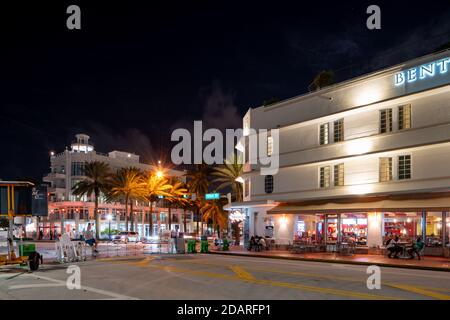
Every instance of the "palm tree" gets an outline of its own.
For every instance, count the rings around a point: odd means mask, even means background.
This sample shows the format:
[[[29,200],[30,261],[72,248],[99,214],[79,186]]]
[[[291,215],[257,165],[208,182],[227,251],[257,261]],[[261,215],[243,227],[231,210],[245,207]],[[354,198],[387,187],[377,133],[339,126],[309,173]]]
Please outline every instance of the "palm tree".
[[[217,187],[217,191],[225,188],[232,187],[231,188],[237,202],[242,201],[242,183],[236,180],[241,176],[243,172],[243,166],[242,159],[235,154],[234,153],[229,160],[225,160],[225,164],[214,168],[212,175],[218,177],[213,180],[214,183],[221,183]]]
[[[100,237],[100,217],[98,213],[98,204],[99,198],[101,193],[106,194],[108,193],[110,186],[110,170],[108,164],[103,162],[97,161],[91,162],[86,162],[84,166],[84,174],[86,177],[85,179],[76,183],[72,189],[72,193],[76,196],[81,196],[86,195],[90,197],[94,194],[94,213],[96,228],[96,238],[99,239]]]
[[[186,233],[187,227],[187,210],[191,210],[192,211],[194,210],[195,202],[191,199],[188,197],[189,198],[184,198],[183,201],[180,201],[179,205],[183,210],[183,232]]]
[[[170,188],[166,191],[170,194],[166,199],[168,203],[168,218],[169,230],[171,230],[172,218],[171,213],[171,209],[173,205],[179,205],[185,200],[184,196],[187,194],[187,190],[185,187],[183,182],[176,178],[173,178],[169,180],[169,182]]]
[[[314,91],[319,90],[334,83],[335,81],[335,75],[333,71],[331,70],[321,70],[315,77],[312,82],[308,87],[309,91]]]
[[[108,195],[108,200],[123,200],[125,203],[125,226],[128,231],[128,204],[130,201],[131,209],[130,215],[131,225],[131,230],[134,231],[133,218],[133,201],[138,200],[143,200],[145,193],[145,186],[142,173],[139,169],[132,167],[128,168],[122,168],[118,170],[112,177],[111,182],[111,189]]]
[[[206,164],[196,164],[194,168],[188,171],[185,175],[189,180],[188,185],[189,192],[196,195],[196,201],[195,199],[196,206],[194,206],[195,212],[197,216],[200,214],[200,210],[205,195],[208,191],[210,181],[211,167]],[[199,219],[197,219],[197,234],[199,231]],[[202,226],[203,229],[203,223]]]
[[[153,236],[153,203],[157,201],[159,196],[164,196],[169,197],[170,195],[169,190],[172,186],[168,183],[168,179],[160,176],[156,172],[152,171],[147,173],[145,177],[145,196],[146,200],[150,202],[150,206],[149,227],[150,235]]]
[[[202,217],[205,222],[212,221],[214,231],[217,231],[217,236],[220,237],[220,230],[226,229],[228,218],[228,214],[222,207],[227,203],[224,203],[224,199],[220,199],[218,200],[214,200],[206,202],[204,204],[200,211],[202,213]]]

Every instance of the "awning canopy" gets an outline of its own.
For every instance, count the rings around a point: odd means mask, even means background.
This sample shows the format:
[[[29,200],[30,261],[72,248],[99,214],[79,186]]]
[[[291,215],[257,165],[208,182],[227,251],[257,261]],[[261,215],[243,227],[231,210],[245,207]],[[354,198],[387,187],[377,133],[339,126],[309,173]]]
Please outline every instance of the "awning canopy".
[[[298,202],[284,203],[280,204],[266,212],[269,214],[298,213],[343,213],[373,211],[382,212],[395,211],[450,211],[450,193],[438,194],[428,193],[430,194],[401,195],[395,196],[373,197],[363,197],[339,199],[318,200]]]

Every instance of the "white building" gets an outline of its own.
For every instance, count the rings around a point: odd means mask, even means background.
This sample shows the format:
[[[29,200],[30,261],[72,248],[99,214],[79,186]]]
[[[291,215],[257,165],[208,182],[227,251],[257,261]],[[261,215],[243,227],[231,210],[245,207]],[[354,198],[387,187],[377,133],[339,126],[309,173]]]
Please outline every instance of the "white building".
[[[71,144],[71,148],[57,154],[52,153],[50,157],[51,172],[44,176],[43,181],[49,183],[49,217],[41,220],[39,228],[44,232],[44,238],[49,237],[50,230],[58,232],[68,232],[74,228],[81,232],[88,222],[94,222],[94,199],[86,196],[78,197],[72,194],[72,188],[78,182],[84,179],[83,170],[85,162],[99,161],[107,163],[113,172],[120,168],[135,167],[145,172],[155,169],[151,164],[140,163],[139,155],[120,151],[114,151],[104,154],[95,151],[94,145],[89,141],[90,137],[84,134],[77,134],[75,141]],[[120,203],[106,203],[100,196],[99,207],[101,214],[101,230],[108,228],[110,223],[106,218],[111,217],[111,229],[125,230],[125,205]],[[134,230],[145,236],[149,236],[149,206],[136,203],[133,208],[134,220]],[[158,205],[153,207],[154,234],[167,228],[168,214],[167,208],[163,207],[164,201],[160,201]],[[178,225],[179,229],[183,231],[183,224],[182,209],[171,209],[173,215],[172,222],[172,228]],[[176,176],[183,180],[184,171],[165,169],[165,175],[170,176]],[[188,228],[185,232],[194,232],[191,230],[192,214],[188,213]],[[142,231],[142,213],[145,217],[144,235]]]
[[[246,161],[244,172],[244,203],[232,203],[229,209],[243,212],[246,217],[244,229],[245,239],[255,234],[262,236],[272,234],[277,243],[289,244],[299,237],[323,243],[332,243],[353,239],[363,248],[373,248],[382,245],[385,234],[397,234],[409,239],[421,235],[427,237],[427,247],[434,246],[442,252],[442,245],[448,243],[450,198],[450,51],[445,51],[426,56],[386,69],[330,86],[326,88],[267,106],[249,109],[243,120]],[[279,172],[272,176],[261,175],[260,166],[249,164],[252,145],[249,145],[248,129],[279,129]]]

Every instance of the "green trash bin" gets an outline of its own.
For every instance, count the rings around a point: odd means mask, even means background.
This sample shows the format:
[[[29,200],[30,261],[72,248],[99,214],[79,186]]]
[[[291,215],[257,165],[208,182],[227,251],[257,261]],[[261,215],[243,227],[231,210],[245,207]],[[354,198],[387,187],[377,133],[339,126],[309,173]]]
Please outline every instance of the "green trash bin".
[[[31,253],[36,251],[36,247],[35,244],[23,244],[19,245],[19,255],[22,256],[26,256],[28,257]]]
[[[200,252],[203,253],[208,253],[208,241],[206,240],[202,240],[201,243],[201,248]]]
[[[196,240],[188,240],[187,247],[187,252],[190,253],[197,253],[196,248]]]
[[[224,239],[223,242],[222,250],[224,251],[228,251],[229,249],[229,241],[226,239]]]

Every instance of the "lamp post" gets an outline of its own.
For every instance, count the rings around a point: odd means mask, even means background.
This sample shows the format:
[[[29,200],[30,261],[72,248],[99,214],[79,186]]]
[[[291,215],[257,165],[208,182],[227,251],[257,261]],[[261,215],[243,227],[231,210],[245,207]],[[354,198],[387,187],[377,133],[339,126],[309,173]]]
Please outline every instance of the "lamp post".
[[[109,214],[108,213],[107,218],[109,224],[108,231],[109,239],[111,242],[111,224],[112,216],[113,215]]]

